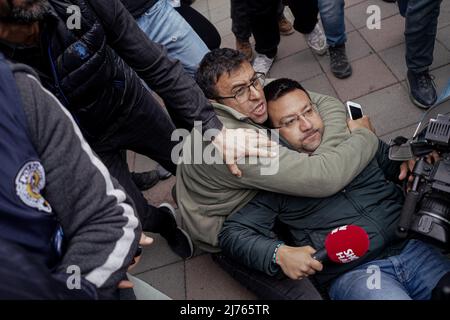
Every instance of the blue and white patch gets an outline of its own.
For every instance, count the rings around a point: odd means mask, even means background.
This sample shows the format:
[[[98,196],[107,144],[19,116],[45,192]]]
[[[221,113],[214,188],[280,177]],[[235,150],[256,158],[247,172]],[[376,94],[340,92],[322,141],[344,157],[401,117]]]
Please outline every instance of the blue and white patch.
[[[74,44],[74,49],[75,51],[82,60],[86,60],[87,59],[89,55],[88,53],[88,49],[83,43],[79,42],[78,42]]]
[[[41,192],[44,188],[46,183],[45,176],[45,172],[43,166],[37,161],[30,161],[25,164],[18,173],[15,180],[16,188],[16,193],[23,202],[28,206],[48,213],[52,212],[51,206],[44,198],[41,194]]]

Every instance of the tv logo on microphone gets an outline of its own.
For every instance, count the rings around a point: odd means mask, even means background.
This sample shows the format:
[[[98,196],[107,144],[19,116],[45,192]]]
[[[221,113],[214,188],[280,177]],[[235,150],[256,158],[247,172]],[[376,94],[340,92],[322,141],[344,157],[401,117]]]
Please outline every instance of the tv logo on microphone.
[[[347,249],[347,250],[340,252],[336,253],[336,257],[338,258],[340,262],[344,264],[349,263],[360,258],[360,257],[355,254],[352,249]]]

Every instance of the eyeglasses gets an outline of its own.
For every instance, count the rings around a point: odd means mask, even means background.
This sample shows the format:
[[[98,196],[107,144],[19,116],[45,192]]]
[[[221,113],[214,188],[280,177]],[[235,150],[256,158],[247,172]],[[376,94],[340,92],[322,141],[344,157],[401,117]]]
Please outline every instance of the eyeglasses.
[[[232,91],[233,95],[231,96],[217,96],[213,98],[215,99],[234,99],[240,104],[245,102],[249,100],[251,92],[250,87],[252,86],[257,90],[263,88],[265,80],[265,75],[264,73],[256,72],[255,75],[251,81],[250,79],[250,84],[248,85],[241,86]]]
[[[278,129],[286,127],[292,127],[297,124],[300,120],[301,118],[305,121],[310,121],[316,113],[317,111],[316,105],[310,102],[307,106],[305,111],[300,114],[294,115],[291,116],[286,118],[282,121],[278,127],[273,128]]]

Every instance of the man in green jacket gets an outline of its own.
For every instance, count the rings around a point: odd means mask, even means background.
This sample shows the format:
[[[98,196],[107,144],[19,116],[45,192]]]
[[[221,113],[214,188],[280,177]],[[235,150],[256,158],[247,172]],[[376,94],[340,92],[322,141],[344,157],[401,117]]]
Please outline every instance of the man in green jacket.
[[[330,196],[319,199],[308,197],[296,197],[268,192],[260,192],[250,202],[227,219],[219,236],[219,242],[225,254],[249,267],[274,275],[281,271],[291,279],[300,279],[314,275],[314,279],[322,286],[327,288],[331,299],[389,299],[402,300],[431,298],[433,290],[450,272],[450,261],[435,247],[418,240],[405,240],[397,238],[396,230],[403,202],[403,194],[397,183],[406,176],[406,165],[388,159],[388,146],[380,140],[376,156],[362,172],[342,190]],[[308,93],[298,82],[288,79],[278,79],[263,88],[268,102],[269,123],[271,127],[279,129],[280,133],[295,150],[313,155],[324,140],[323,133],[327,128]],[[311,257],[317,249],[323,248],[326,235],[334,229],[347,224],[358,225],[367,231],[370,241],[369,250],[365,256],[348,264],[323,264]],[[271,234],[276,219],[288,227],[290,237],[285,242]]]
[[[270,159],[258,159],[248,158],[238,165],[242,171],[240,177],[229,174],[226,166],[218,161],[203,161],[209,159],[191,159],[199,150],[201,155],[208,152],[208,144],[197,137],[199,131],[195,130],[184,139],[183,153],[177,169],[176,194],[179,208],[184,220],[186,228],[197,246],[209,252],[219,252],[218,235],[226,218],[247,204],[262,190],[299,196],[322,197],[332,195],[340,190],[359,174],[374,156],[378,146],[378,139],[368,128],[367,119],[350,123],[352,134],[347,128],[345,111],[336,99],[311,92],[313,100],[320,106],[320,112],[327,126],[324,132],[324,141],[316,154],[312,155],[302,154],[283,145],[277,151],[278,157]],[[227,128],[266,130],[267,109],[263,91],[263,77],[256,73],[243,55],[233,49],[217,49],[206,55],[197,74],[197,81],[208,98],[212,100],[217,115]],[[304,283],[305,289],[298,289],[298,281],[288,283],[296,292],[294,298],[320,299],[318,293],[305,296],[304,291],[312,292],[314,289],[306,278]],[[284,298],[284,294],[278,294],[282,290],[272,290],[278,283],[270,282],[272,277],[266,277],[264,282],[271,292],[267,295],[258,290],[258,295],[264,298],[274,298],[273,292],[278,293],[276,298]],[[275,132],[273,138],[277,137]]]
[[[209,159],[191,159],[197,148],[207,154],[208,144],[195,136],[201,131],[195,130],[184,140],[183,153],[177,168],[176,193],[180,210],[187,228],[193,240],[201,249],[211,252],[219,252],[217,236],[226,218],[244,206],[262,190],[298,196],[321,197],[329,196],[339,191],[363,170],[375,154],[378,146],[378,139],[363,122],[368,120],[351,121],[351,133],[348,131],[345,112],[337,99],[310,92],[313,101],[317,104],[326,126],[323,143],[314,155],[303,154],[282,145],[277,150],[278,157],[268,159],[246,159],[239,166],[242,173],[240,177],[229,174],[226,166],[218,161],[206,161]],[[223,48],[214,50],[205,56],[197,72],[196,80],[208,98],[214,101],[213,106],[217,115],[227,129],[268,129],[263,126],[267,118],[267,109],[261,81],[264,76],[256,73],[242,54],[235,50]]]

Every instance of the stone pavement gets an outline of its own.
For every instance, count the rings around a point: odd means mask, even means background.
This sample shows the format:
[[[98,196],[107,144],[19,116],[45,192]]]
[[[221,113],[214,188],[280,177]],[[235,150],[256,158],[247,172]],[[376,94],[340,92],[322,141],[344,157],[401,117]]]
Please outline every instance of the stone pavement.
[[[409,99],[405,83],[406,66],[404,60],[405,51],[403,34],[404,28],[404,19],[399,15],[397,6],[380,0],[346,0],[346,10],[347,52],[353,68],[353,76],[344,80],[335,79],[330,71],[328,56],[320,57],[316,55],[308,48],[302,35],[298,33],[282,38],[277,58],[270,72],[270,77],[289,77],[300,81],[307,89],[338,97],[343,101],[354,100],[362,105],[365,113],[370,116],[378,135],[385,141],[398,135],[411,136],[423,111],[414,106]],[[164,240],[158,236],[150,234],[155,238],[154,244],[145,250],[141,262],[132,273],[174,299],[255,299],[254,295],[234,280],[214,263],[209,254],[198,252],[191,260],[183,261],[171,252]],[[445,88],[450,78],[450,0],[442,1],[432,69],[439,92]],[[235,47],[234,38],[231,32],[230,7],[229,0],[198,0],[192,5],[210,20],[218,29],[222,37],[222,47]],[[173,203],[170,192],[176,178],[172,177],[145,192],[146,198],[155,205],[165,202]],[[366,8],[372,4],[380,5],[382,18],[380,30],[370,30],[366,28]],[[130,168],[137,171],[144,171],[154,168],[155,164],[147,158],[133,153],[128,153],[128,157]],[[286,15],[292,22],[292,16],[287,8]]]

